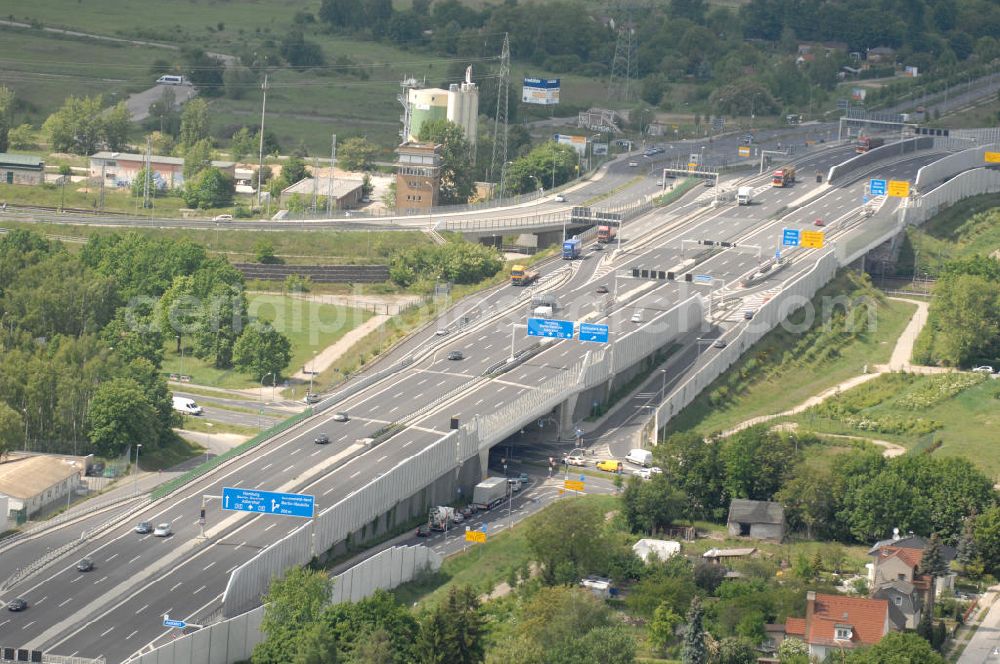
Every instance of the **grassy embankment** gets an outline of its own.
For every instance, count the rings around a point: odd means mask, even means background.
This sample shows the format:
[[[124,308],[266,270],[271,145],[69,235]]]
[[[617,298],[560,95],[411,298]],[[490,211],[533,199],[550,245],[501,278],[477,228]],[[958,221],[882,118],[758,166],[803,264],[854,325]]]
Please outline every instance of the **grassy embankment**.
[[[693,429],[705,434],[726,429],[753,417],[781,412],[802,403],[811,396],[862,372],[864,365],[887,362],[898,337],[915,310],[914,305],[890,300],[870,286],[867,279],[843,271],[812,300],[816,314],[814,324],[803,333],[793,332],[782,325],[770,332],[728,371],[717,379],[667,426],[668,433]],[[823,298],[845,293],[852,301],[865,295],[876,313],[874,325],[868,325],[867,308],[863,305],[859,308],[852,332],[846,330],[842,320],[827,325],[823,314]],[[800,310],[787,319],[793,326],[800,325],[809,312]]]

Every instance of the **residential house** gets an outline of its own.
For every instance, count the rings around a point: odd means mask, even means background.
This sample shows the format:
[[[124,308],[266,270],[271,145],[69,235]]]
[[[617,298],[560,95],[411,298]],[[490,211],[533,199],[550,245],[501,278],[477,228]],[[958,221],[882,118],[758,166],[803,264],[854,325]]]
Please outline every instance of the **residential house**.
[[[732,499],[730,506],[727,523],[729,534],[733,536],[747,536],[757,539],[767,539],[780,542],[783,538],[785,530],[784,508],[780,503],[739,499]]]
[[[784,634],[770,632],[772,639],[791,637],[799,638],[808,645],[810,659],[824,660],[829,654],[877,644],[893,627],[889,615],[889,605],[886,600],[830,595],[808,591],[806,613],[804,618],[788,617],[785,624]]]
[[[895,50],[889,47],[881,46],[867,50],[866,59],[869,63],[876,64],[893,64],[895,61]]]
[[[922,595],[912,583],[901,580],[895,580],[883,584],[871,592],[871,598],[887,600],[889,608],[889,617],[894,629],[898,631],[909,629],[915,629],[921,620],[923,605]]]
[[[44,161],[39,157],[31,155],[0,153],[0,183],[7,184],[34,185],[40,185],[44,183]]]
[[[879,541],[869,550],[868,555],[873,558],[873,562],[867,565],[869,587],[873,590],[890,581],[903,580],[910,582],[920,591],[927,592],[930,588],[930,579],[920,572],[919,567],[924,551],[929,544],[929,539],[911,533],[905,537],[900,535],[898,529],[894,529],[893,538]],[[937,578],[935,585],[935,596],[939,596],[945,590],[953,591],[957,574],[952,571],[948,574]],[[950,565],[957,555],[955,548],[942,544],[940,548],[942,559]]]

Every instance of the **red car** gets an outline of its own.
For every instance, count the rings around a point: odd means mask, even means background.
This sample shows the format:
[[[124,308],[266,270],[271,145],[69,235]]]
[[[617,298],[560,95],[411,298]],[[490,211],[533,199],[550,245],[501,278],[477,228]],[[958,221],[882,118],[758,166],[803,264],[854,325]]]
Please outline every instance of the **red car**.
[[[822,227],[825,226],[825,222],[821,219],[817,219],[814,221],[814,225],[818,227]]]

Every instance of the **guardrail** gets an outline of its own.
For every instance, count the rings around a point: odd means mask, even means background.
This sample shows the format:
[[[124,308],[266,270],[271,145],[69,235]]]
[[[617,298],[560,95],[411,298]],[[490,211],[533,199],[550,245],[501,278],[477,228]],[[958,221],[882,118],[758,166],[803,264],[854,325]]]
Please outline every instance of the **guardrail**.
[[[220,465],[233,458],[241,455],[269,439],[287,430],[312,415],[312,409],[310,408],[287,419],[260,433],[234,448],[203,463],[189,471],[156,487],[151,493],[151,500],[157,500],[171,493],[186,484],[204,475]]]

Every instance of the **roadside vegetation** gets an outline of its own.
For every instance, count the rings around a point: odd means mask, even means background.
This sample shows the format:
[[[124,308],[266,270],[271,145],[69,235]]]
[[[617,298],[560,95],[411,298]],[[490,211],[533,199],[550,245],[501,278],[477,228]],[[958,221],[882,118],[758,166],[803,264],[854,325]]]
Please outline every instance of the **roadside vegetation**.
[[[811,396],[863,372],[865,366],[886,363],[900,334],[915,310],[912,304],[890,300],[874,288],[866,275],[843,271],[811,300],[812,306],[788,316],[788,325],[779,326],[767,335],[725,373],[717,379],[686,408],[670,420],[667,433],[692,430],[704,434],[726,430],[753,417],[781,412],[802,403]],[[798,332],[808,315],[814,315],[811,326],[803,332]],[[837,306],[831,306],[832,298],[836,298]]]

